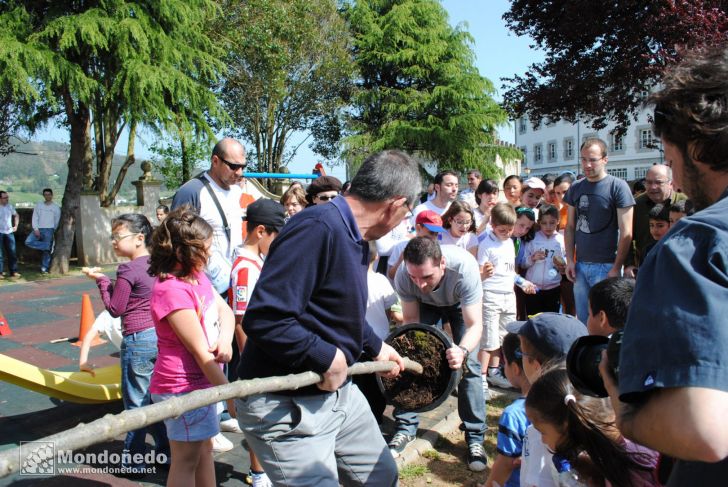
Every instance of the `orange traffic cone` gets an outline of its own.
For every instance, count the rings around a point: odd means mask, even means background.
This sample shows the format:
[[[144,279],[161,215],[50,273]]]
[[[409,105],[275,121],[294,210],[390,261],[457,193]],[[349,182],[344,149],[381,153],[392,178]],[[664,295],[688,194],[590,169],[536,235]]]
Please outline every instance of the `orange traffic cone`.
[[[2,314],[1,312],[0,315],[0,336],[5,336],[10,335],[13,333],[9,326],[8,322]]]
[[[87,333],[92,332],[92,328],[95,320],[95,316],[89,295],[85,293],[82,296],[82,307],[80,321],[80,326],[78,339],[72,343],[76,346],[81,346],[83,338]],[[106,341],[100,338],[97,334],[91,343],[92,347],[106,343]]]

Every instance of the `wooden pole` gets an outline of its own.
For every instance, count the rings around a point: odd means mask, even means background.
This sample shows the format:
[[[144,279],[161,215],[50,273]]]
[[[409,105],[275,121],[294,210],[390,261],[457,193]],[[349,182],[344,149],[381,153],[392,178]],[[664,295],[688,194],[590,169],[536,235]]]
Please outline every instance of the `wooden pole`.
[[[293,390],[319,383],[323,380],[322,375],[310,371],[297,374],[240,381],[196,391],[158,403],[130,410],[126,410],[116,415],[109,414],[88,424],[82,423],[71,429],[34,441],[41,442],[54,442],[57,450],[82,450],[92,445],[113,439],[127,432],[139,429],[166,419],[180,416],[185,412],[229,399],[260,393]],[[0,479],[20,470],[20,447],[0,453]],[[396,365],[394,361],[356,363],[348,368],[348,376],[379,372],[388,372]],[[404,357],[406,370],[421,374],[423,369],[421,365]],[[39,449],[36,453],[36,460],[48,460]]]

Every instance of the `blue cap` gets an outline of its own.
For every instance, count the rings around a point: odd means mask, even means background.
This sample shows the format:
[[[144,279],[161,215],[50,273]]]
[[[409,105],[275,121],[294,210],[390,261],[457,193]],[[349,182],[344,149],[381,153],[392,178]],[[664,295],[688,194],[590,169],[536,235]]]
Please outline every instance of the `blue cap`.
[[[583,323],[571,315],[548,312],[533,315],[526,321],[518,321],[510,323],[506,327],[507,331],[523,336],[527,339],[530,344],[550,360],[565,358],[571,346],[577,338],[588,334],[586,327]]]

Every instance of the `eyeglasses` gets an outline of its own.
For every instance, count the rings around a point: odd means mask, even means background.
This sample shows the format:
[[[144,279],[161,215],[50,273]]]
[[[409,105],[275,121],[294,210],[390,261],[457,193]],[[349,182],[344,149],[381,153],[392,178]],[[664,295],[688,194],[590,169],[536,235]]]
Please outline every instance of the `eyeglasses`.
[[[337,196],[338,196],[338,192],[337,195],[330,196],[331,195],[316,195],[316,198],[320,200],[321,201],[328,201],[333,199]]]
[[[514,350],[514,355],[517,359],[521,359],[524,357],[533,358],[533,355],[525,353],[519,348],[516,348],[515,352]]]
[[[132,236],[138,235],[138,233],[130,233],[122,235],[118,234],[113,234],[111,235],[110,240],[117,243],[126,238]]]
[[[239,164],[230,162],[218,155],[217,158],[222,162],[228,166],[228,168],[234,172],[236,172],[239,170],[244,170],[247,166],[247,164]]]
[[[664,180],[665,181],[657,180],[649,180],[645,179],[644,182],[645,186],[662,186],[666,185],[670,181]]]
[[[474,222],[471,220],[464,221],[462,220],[453,220],[453,223],[462,226],[469,226]]]

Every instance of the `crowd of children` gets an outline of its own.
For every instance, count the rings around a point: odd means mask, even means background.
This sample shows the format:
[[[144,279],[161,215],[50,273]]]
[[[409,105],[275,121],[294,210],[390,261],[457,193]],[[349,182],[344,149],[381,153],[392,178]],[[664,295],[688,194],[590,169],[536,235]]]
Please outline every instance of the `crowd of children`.
[[[607,336],[624,326],[634,280],[612,277],[593,286],[589,295],[589,318],[586,326],[573,317],[573,294],[564,274],[566,265],[563,233],[566,211],[562,198],[574,180],[569,174],[546,180],[509,176],[503,184],[502,203],[499,186],[492,180],[482,180],[474,191],[475,208],[465,201],[451,200],[444,208],[433,204],[417,212],[412,222],[402,222],[402,239],[388,246],[389,255],[377,275],[375,244],[370,245],[369,294],[367,320],[381,338],[387,337],[390,326],[401,323],[397,296],[390,283],[402,261],[402,251],[412,236],[424,237],[468,250],[478,262],[483,290],[483,329],[478,357],[483,367],[483,388],[488,401],[489,386],[517,389],[521,394],[504,412],[499,422],[496,458],[485,481],[485,486],[614,485],[659,485],[654,474],[658,455],[623,438],[615,427],[609,402],[580,394],[570,383],[563,362],[575,338],[588,334]],[[124,407],[129,409],[228,382],[221,365],[230,359],[233,338],[242,351],[246,340],[241,321],[272,241],[286,222],[310,204],[325,204],[339,192],[339,186],[330,184],[313,193],[293,185],[278,202],[262,199],[247,206],[245,243],[235,251],[227,303],[214,289],[204,272],[212,236],[211,226],[187,206],[175,209],[157,208],[158,227],[154,230],[144,215],[122,215],[112,221],[112,245],[117,255],[130,261],[119,266],[115,283],[95,268],[85,272],[96,281],[109,315],[121,318],[121,354]],[[168,485],[213,485],[215,481],[211,439],[219,433],[219,404],[197,409],[150,428],[157,450],[172,450]],[[656,242],[682,217],[693,211],[683,200],[673,206],[656,204],[649,214],[650,233]],[[365,393],[377,420],[381,422],[385,403],[374,382],[362,376],[355,381]],[[128,433],[124,448],[132,453],[145,453],[145,430]],[[255,486],[271,485],[251,450],[251,480]],[[87,359],[90,334],[81,353],[80,369],[94,373]],[[234,417],[234,403],[226,406]]]

